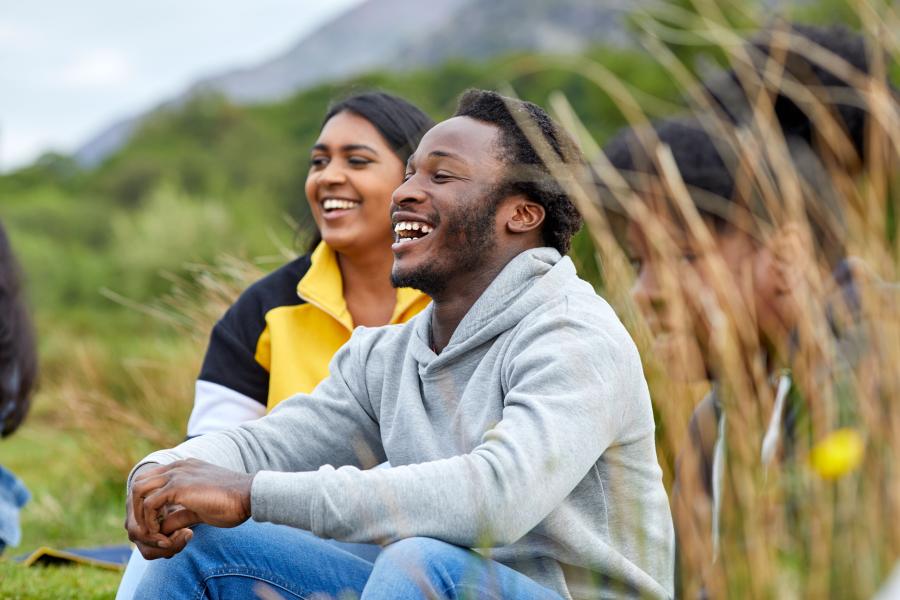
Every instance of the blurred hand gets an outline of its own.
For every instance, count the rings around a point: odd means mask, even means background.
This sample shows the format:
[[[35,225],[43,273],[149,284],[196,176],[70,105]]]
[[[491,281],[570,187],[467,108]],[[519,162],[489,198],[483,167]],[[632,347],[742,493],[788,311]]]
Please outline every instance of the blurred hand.
[[[196,459],[188,459],[164,466],[150,465],[138,471],[133,479],[128,502],[126,528],[144,557],[149,559],[174,556],[184,548],[194,534],[187,528],[200,522],[219,527],[235,527],[250,518],[250,493],[253,475],[231,471]]]

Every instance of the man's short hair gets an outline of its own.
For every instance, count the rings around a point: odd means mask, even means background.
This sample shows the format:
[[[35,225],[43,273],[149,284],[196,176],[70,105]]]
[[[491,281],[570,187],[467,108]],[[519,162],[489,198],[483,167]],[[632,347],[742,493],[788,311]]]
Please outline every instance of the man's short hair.
[[[751,175],[740,167],[728,141],[708,132],[698,120],[691,118],[674,118],[657,122],[642,129],[628,129],[620,133],[603,150],[612,166],[616,168],[641,199],[652,198],[658,209],[666,210],[674,223],[686,229],[686,222],[666,194],[661,183],[664,177],[653,154],[656,143],[667,146],[694,207],[718,232],[734,226],[754,234],[759,223],[773,222],[772,206],[763,199],[756,183],[749,181]],[[804,193],[806,212],[814,239],[828,263],[835,264],[844,257],[843,232],[834,229],[836,223],[840,227],[842,206],[831,189],[820,180],[823,172],[815,159],[807,154],[792,157],[796,170],[814,196]],[[610,220],[620,224],[628,218],[626,212],[612,196],[606,186],[600,185],[600,194]],[[755,168],[771,172],[772,168],[761,161]],[[738,185],[738,177],[749,179],[742,185]]]
[[[657,142],[669,148],[682,179],[688,189],[698,211],[715,223],[717,227],[726,225],[731,219],[730,205],[735,194],[734,161],[726,161],[720,152],[721,144],[717,144],[697,120],[685,117],[664,120],[654,123],[645,129],[625,129],[618,134],[605,146],[604,151],[611,165],[622,174],[635,192],[644,193],[660,175],[652,147],[646,144]]]
[[[494,125],[499,129],[499,158],[509,166],[497,192],[503,195],[522,194],[545,209],[545,220],[542,228],[543,242],[564,254],[570,248],[571,239],[581,226],[581,217],[564,187],[544,161],[519,123],[530,123],[566,170],[565,176],[574,177],[583,165],[581,154],[572,140],[540,107],[532,103],[506,97],[492,91],[468,90],[461,96],[455,116],[463,116]]]

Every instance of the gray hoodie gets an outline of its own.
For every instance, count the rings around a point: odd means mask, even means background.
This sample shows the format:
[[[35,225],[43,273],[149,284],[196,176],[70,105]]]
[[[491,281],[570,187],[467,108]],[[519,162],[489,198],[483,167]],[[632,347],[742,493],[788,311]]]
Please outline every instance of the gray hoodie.
[[[405,325],[356,329],[350,341],[333,357],[329,376],[309,395],[297,395],[281,403],[270,415],[234,429],[189,440],[172,450],[155,452],[141,462],[167,463],[190,456],[241,472],[256,473],[251,494],[252,518],[307,529],[324,538],[383,544],[411,536],[425,536],[476,549],[567,597],[590,598],[630,595],[665,597],[673,595],[673,528],[655,451],[654,424],[649,395],[637,349],[610,306],[577,276],[572,262],[549,247],[522,252],[505,267],[466,315],[439,356],[430,349],[432,305]],[[366,469],[387,460],[392,468]]]

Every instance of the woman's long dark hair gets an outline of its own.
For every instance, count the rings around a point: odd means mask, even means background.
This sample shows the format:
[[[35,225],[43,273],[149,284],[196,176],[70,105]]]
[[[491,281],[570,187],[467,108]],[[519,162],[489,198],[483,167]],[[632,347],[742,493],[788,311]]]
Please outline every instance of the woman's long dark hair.
[[[349,112],[365,119],[373,125],[404,165],[417,146],[423,135],[434,125],[434,121],[418,107],[399,97],[381,91],[373,91],[354,95],[332,104],[329,108],[322,122],[322,127],[334,116],[343,112]],[[316,230],[307,251],[312,252],[321,241],[320,233]]]
[[[0,438],[9,435],[21,424],[29,408],[37,373],[37,359],[34,333],[30,317],[24,302],[20,270],[3,227],[0,222]]]

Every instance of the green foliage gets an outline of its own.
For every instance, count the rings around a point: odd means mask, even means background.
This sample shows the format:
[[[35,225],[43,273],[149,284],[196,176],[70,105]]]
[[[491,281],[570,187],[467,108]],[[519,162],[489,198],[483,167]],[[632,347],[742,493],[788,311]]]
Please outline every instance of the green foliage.
[[[308,151],[316,137],[329,101],[363,89],[380,88],[405,96],[439,119],[452,114],[457,96],[467,87],[513,88],[521,97],[545,104],[551,91],[562,90],[599,140],[609,136],[624,122],[612,99],[595,83],[579,73],[579,62],[520,53],[483,64],[456,62],[425,71],[401,74],[373,73],[304,91],[279,103],[241,108],[216,95],[201,95],[179,106],[166,107],[145,120],[128,144],[93,171],[79,171],[68,157],[49,154],[32,166],[0,178],[0,213],[27,272],[32,297],[42,322],[82,323],[95,333],[118,332],[136,325],[131,311],[109,301],[106,289],[144,304],[168,289],[168,276],[181,274],[186,262],[210,263],[220,253],[254,256],[275,254],[278,246],[291,246],[294,235],[283,216],[308,228],[308,211],[303,195]],[[660,67],[643,54],[600,48],[586,54],[582,61],[598,61],[619,77],[628,76],[643,93],[675,103],[678,95]]]

